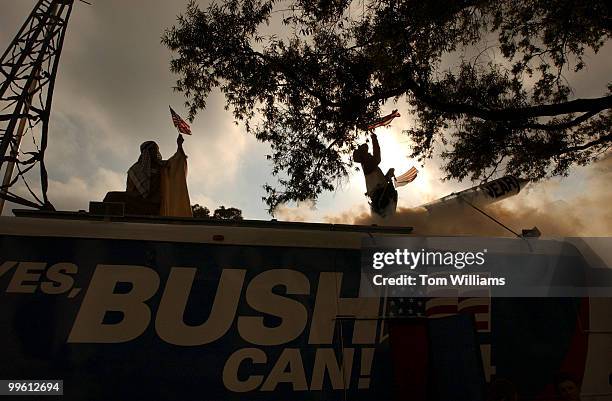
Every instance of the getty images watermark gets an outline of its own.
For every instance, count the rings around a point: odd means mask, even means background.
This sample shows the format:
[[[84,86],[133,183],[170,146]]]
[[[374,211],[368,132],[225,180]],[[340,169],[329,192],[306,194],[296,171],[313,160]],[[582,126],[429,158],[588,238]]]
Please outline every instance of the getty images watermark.
[[[491,297],[612,297],[612,270],[610,266],[612,238],[573,238],[551,239],[448,237],[383,238],[364,239],[362,251],[362,295],[379,296],[383,289],[387,296],[408,297],[450,296],[468,291],[487,289]]]
[[[506,282],[505,277],[491,277],[470,273],[455,273],[451,270],[447,276],[440,275],[440,271],[432,275],[425,272],[429,267],[442,268],[451,268],[461,272],[465,268],[485,266],[487,249],[476,252],[469,251],[465,252],[455,251],[436,251],[421,249],[417,251],[412,251],[405,248],[392,251],[375,251],[372,255],[372,268],[381,272],[372,276],[372,283],[377,286],[417,286],[415,285],[442,287],[455,286],[503,286]],[[394,275],[387,276],[381,271],[387,267],[392,267]],[[409,269],[409,272],[402,273],[403,269]]]

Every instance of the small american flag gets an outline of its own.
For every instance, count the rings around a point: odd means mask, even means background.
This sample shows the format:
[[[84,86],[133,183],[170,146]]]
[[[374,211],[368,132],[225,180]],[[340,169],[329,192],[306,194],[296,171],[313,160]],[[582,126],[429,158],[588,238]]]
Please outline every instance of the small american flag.
[[[396,187],[400,187],[405,185],[411,182],[416,178],[418,174],[418,170],[414,167],[412,167],[406,172],[397,177],[396,178]]]
[[[392,113],[388,115],[383,117],[375,122],[367,126],[367,130],[372,130],[376,128],[388,125],[393,121],[393,119],[400,116],[397,109],[392,111]]]
[[[189,125],[170,107],[170,110],[173,124],[181,134],[190,135],[191,135],[191,129]]]

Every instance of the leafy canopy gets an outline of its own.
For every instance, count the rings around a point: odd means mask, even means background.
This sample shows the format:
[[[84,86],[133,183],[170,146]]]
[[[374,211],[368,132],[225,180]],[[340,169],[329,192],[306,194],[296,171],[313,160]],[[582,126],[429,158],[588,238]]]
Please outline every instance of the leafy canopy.
[[[405,102],[404,110],[413,114],[414,126],[405,132],[414,143],[411,156],[422,160],[440,152],[446,178],[483,180],[497,174],[510,173],[535,180],[567,173],[572,166],[589,164],[610,150],[611,137],[612,84],[602,81],[600,98],[577,99],[565,76],[582,70],[588,60],[585,51],[598,52],[611,35],[609,2],[556,0],[499,1],[343,0],[230,0],[201,8],[192,1],[174,26],[165,32],[161,41],[174,53],[170,70],[179,76],[176,89],[185,94],[191,119],[206,106],[206,98],[215,87],[221,90],[236,119],[244,121],[248,132],[271,145],[272,172],[279,182],[265,185],[270,211],[283,202],[315,199],[324,191],[331,191],[345,179],[352,165],[348,156],[357,144],[360,129],[380,116],[387,101]]]
[[[210,218],[220,220],[243,220],[242,210],[232,207],[226,208],[225,206],[221,206],[217,209],[216,209],[211,218],[210,211],[206,206],[202,206],[197,204],[191,206],[192,210],[193,217],[200,218]]]

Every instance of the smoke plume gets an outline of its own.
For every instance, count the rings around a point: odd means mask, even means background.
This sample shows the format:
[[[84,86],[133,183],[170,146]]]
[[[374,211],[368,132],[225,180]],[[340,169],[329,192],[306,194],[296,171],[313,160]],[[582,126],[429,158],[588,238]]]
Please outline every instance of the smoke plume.
[[[517,196],[486,207],[484,210],[491,218],[485,216],[468,205],[454,207],[442,212],[431,214],[424,208],[399,208],[394,216],[385,219],[371,215],[369,209],[362,207],[346,211],[340,214],[326,217],[327,222],[368,225],[414,227],[413,233],[417,235],[470,235],[493,236],[515,236],[511,232],[493,220],[497,221],[520,234],[522,229],[538,228],[544,237],[568,236],[612,236],[612,187],[612,156],[608,156],[590,167],[584,175],[582,189],[578,188],[579,195],[559,199],[555,199],[550,195],[563,189],[564,180],[555,180],[531,184]]]

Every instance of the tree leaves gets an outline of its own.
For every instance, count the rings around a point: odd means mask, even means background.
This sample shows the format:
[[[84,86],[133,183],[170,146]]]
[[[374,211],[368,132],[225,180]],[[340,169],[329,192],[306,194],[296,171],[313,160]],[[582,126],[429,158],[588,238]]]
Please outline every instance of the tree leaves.
[[[572,91],[562,71],[579,70],[585,67],[585,50],[598,51],[610,35],[610,14],[606,1],[533,0],[527,1],[469,1],[425,2],[414,0],[364,2],[360,11],[348,0],[279,2],[259,0],[232,0],[201,9],[192,1],[173,27],[166,31],[161,41],[174,53],[170,70],[179,76],[175,89],[185,94],[191,119],[206,106],[206,98],[215,87],[221,90],[237,121],[243,121],[249,133],[271,146],[272,173],[278,182],[266,185],[266,202],[271,212],[282,202],[314,200],[324,191],[334,190],[352,168],[349,156],[358,139],[357,131],[379,116],[384,103],[392,99],[405,99],[415,119],[413,127],[405,132],[413,141],[412,155],[422,160],[434,155],[438,144],[443,144],[444,171],[450,179],[486,179],[494,174],[511,173],[534,179],[566,174],[572,166],[588,163],[610,150],[610,93],[602,81],[602,97],[595,99],[571,99]],[[485,47],[472,61],[466,58],[444,70],[443,61]],[[486,48],[496,56],[482,62]],[[270,26],[285,24],[275,34],[270,34]]]

